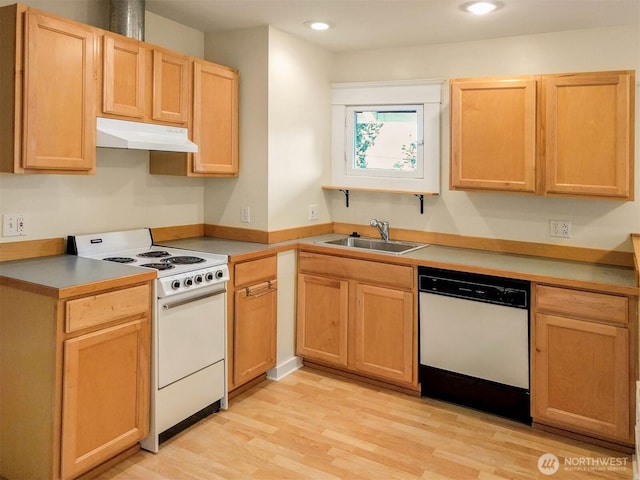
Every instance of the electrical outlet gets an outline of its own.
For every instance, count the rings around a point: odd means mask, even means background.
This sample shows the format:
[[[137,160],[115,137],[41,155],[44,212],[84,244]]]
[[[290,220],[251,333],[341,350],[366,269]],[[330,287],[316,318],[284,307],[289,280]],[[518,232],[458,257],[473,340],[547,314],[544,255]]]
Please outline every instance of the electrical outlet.
[[[310,204],[309,207],[309,220],[318,220],[319,218],[318,204]]]
[[[2,217],[2,237],[17,236],[23,236],[27,235],[27,231],[26,227],[25,216],[22,214],[4,214]]]
[[[246,223],[250,223],[250,207],[246,206],[241,208],[241,222]]]
[[[571,222],[566,220],[549,220],[549,235],[552,237],[567,238],[571,238]]]

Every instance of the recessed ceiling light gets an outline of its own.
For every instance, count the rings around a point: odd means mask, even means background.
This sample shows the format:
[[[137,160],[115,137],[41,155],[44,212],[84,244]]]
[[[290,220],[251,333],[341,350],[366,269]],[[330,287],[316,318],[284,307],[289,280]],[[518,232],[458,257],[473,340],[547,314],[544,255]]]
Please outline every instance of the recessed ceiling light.
[[[322,31],[330,29],[333,26],[329,23],[324,21],[309,21],[305,22],[305,26],[306,25],[313,30]]]
[[[495,10],[502,5],[496,2],[477,1],[477,2],[468,3],[463,5],[462,8],[468,12],[477,15],[483,15],[491,12]]]

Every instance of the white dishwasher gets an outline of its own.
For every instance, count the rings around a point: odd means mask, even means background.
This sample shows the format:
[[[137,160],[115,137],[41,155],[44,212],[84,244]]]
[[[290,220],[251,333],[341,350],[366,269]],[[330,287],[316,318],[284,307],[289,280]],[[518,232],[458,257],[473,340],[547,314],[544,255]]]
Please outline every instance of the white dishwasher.
[[[420,356],[420,378],[422,395],[468,406],[530,424],[529,321],[530,284],[526,281],[424,267],[419,267]]]

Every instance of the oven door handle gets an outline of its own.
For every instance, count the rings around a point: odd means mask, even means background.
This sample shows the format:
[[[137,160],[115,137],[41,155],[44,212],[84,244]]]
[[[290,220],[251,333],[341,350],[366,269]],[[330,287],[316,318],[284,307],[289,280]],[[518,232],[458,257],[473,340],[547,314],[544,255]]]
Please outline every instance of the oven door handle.
[[[172,303],[163,305],[162,309],[167,310],[181,306],[211,297],[226,293],[226,289],[213,292],[199,296],[186,299]]]

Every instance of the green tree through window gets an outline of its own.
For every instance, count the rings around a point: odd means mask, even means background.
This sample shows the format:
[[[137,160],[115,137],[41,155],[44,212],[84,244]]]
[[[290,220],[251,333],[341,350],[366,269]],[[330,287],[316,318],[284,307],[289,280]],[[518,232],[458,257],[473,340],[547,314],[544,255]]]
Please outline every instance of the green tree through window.
[[[398,171],[415,171],[417,162],[417,127],[418,119],[416,110],[394,110],[378,109],[377,107],[372,109],[354,110],[354,137],[353,168],[357,170]]]
[[[383,124],[379,122],[357,122],[356,127],[356,142],[355,163],[355,167],[358,168],[366,169],[368,164],[367,163],[366,155],[369,148],[373,146]]]

